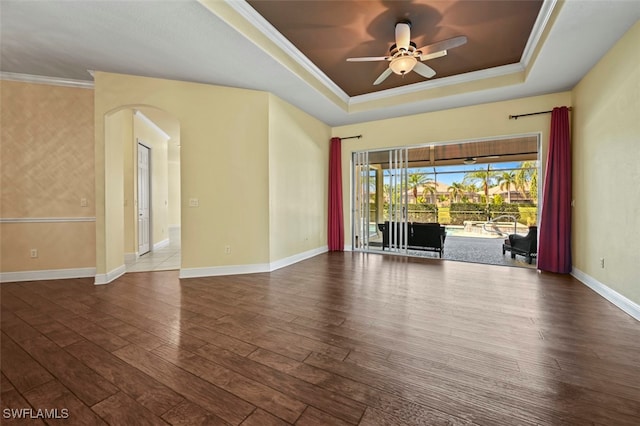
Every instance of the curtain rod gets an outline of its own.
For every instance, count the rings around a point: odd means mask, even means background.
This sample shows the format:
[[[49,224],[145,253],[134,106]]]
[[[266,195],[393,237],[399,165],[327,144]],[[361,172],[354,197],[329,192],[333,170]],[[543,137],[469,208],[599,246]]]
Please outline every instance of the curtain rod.
[[[358,139],[362,138],[362,134],[353,136],[346,137],[342,137],[339,139],[343,140],[348,139],[352,139],[356,138]]]
[[[535,115],[552,113],[552,110],[548,110],[550,111],[544,111],[529,113],[525,114],[513,115],[509,115],[509,119],[516,119],[516,121],[519,117],[530,116]],[[572,107],[568,107],[568,111],[572,111]]]

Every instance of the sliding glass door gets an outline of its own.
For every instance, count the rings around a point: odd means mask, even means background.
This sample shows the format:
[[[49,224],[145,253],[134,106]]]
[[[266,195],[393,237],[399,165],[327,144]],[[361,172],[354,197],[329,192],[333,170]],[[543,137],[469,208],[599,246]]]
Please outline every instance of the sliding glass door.
[[[386,251],[406,254],[408,237],[407,211],[408,203],[408,148],[390,150],[358,152],[354,153],[353,159],[354,169],[353,180],[352,221],[353,225],[352,240],[353,249],[357,251]]]

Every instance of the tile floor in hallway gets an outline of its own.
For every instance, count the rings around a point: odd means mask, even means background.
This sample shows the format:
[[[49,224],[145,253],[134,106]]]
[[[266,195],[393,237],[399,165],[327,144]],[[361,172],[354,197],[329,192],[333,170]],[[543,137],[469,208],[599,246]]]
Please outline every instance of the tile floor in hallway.
[[[180,269],[181,259],[180,228],[171,228],[169,232],[170,240],[168,245],[152,251],[140,256],[135,260],[126,262],[126,272],[142,272],[151,271],[174,270]]]

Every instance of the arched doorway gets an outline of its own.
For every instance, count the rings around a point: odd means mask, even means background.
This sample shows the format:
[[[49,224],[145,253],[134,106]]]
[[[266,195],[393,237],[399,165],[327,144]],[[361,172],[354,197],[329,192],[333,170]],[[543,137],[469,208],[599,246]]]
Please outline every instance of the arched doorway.
[[[163,110],[147,105],[127,105],[108,112],[104,118],[105,152],[104,159],[105,241],[96,240],[98,250],[104,250],[109,273],[96,275],[96,284],[108,283],[126,272],[180,268],[180,123],[175,117]],[[149,153],[147,203],[149,219],[145,222],[139,220],[141,213],[141,177],[138,162],[140,147],[145,147]],[[140,236],[146,234],[148,238],[148,253],[141,252]],[[140,228],[144,222],[149,228],[143,233]]]

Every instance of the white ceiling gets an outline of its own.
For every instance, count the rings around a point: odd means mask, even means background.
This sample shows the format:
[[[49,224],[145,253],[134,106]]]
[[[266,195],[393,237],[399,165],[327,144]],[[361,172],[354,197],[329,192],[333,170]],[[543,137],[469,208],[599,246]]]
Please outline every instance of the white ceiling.
[[[524,82],[453,95],[432,96],[429,91],[437,86],[426,82],[353,98],[348,97],[305,60],[300,67],[286,54],[296,50],[281,41],[264,41],[263,33],[254,29],[259,20],[243,0],[224,2],[217,0],[187,1],[95,1],[28,1],[0,0],[0,68],[3,78],[20,79],[23,74],[92,82],[88,69],[269,91],[332,126],[374,120],[475,104],[570,90],[640,17],[640,0],[572,0],[556,4],[554,0],[547,0],[542,8],[550,12],[555,7],[561,7],[538,53],[528,63],[525,57],[519,66],[488,72],[528,72]],[[424,93],[423,100],[400,101],[409,91]],[[481,78],[487,74],[478,73],[464,78]],[[462,81],[456,75],[446,85]],[[385,105],[381,107],[367,107],[368,102]],[[262,30],[269,32],[268,24]],[[234,23],[232,27],[224,19]]]

